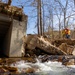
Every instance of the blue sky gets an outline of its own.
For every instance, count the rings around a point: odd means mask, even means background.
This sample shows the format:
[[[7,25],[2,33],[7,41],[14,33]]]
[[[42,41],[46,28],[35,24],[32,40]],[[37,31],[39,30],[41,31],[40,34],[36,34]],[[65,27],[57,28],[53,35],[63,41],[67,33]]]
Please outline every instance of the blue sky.
[[[34,9],[34,7],[30,7],[30,6],[28,6],[29,3],[28,4],[26,4],[26,7],[24,7],[23,11],[26,15],[28,15],[27,32],[26,32],[27,34],[34,34],[34,33],[37,33],[37,28],[35,26],[36,23],[35,22],[36,22],[36,13],[35,14],[33,12],[36,12],[36,10]],[[18,6],[19,7],[20,6],[20,3],[25,3],[25,1],[24,0],[19,0],[19,1],[18,0],[12,0],[12,4],[13,6]],[[19,2],[21,2],[19,3]],[[24,2],[23,1],[24,1]],[[32,11],[33,10],[33,11]],[[35,10],[35,11],[34,10]],[[32,17],[32,18],[31,18]],[[35,18],[34,18],[35,17]]]
[[[24,10],[24,12],[25,14],[28,15],[27,34],[34,34],[34,33],[37,33],[37,27],[35,27],[37,23],[36,22],[37,21],[37,17],[36,16],[37,16],[37,14],[36,11],[34,7],[29,7],[29,4],[31,4],[29,2],[27,4],[25,4],[25,2],[26,0],[12,0],[12,5],[17,6],[19,7],[22,2],[23,5],[26,5],[23,10]],[[56,16],[54,16],[54,22],[55,23],[54,26],[56,29],[58,29],[58,26],[56,24],[58,24],[58,20]],[[65,5],[65,0],[61,0],[64,6]],[[45,1],[50,1],[50,0],[45,0]],[[63,17],[62,17],[62,20],[63,20]],[[46,8],[45,10],[47,10]],[[45,14],[47,14],[47,12]],[[31,0],[30,1],[31,1]],[[34,18],[35,17],[35,18]],[[47,19],[46,19],[47,20]],[[47,22],[48,22],[48,21]]]

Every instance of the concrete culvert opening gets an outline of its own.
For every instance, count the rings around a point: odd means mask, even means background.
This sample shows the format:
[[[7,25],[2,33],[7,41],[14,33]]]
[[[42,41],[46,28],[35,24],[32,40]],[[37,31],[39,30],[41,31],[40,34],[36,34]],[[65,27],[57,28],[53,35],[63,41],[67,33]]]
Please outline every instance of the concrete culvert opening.
[[[6,57],[6,51],[8,55],[9,54],[10,44],[11,32],[11,26],[12,28],[11,24],[12,25],[10,21],[8,20],[9,21],[4,20],[3,21],[1,17],[0,24],[0,57]],[[8,51],[5,50],[9,49],[8,50]]]
[[[0,9],[1,7],[0,12],[0,58],[1,56],[6,57],[4,56],[11,57],[22,57],[22,53],[21,50],[23,42],[22,38],[23,38],[24,35],[26,35],[27,25],[28,16],[24,14],[26,13],[23,13],[23,9],[21,8],[19,8],[15,6],[11,6],[5,3],[0,3]]]

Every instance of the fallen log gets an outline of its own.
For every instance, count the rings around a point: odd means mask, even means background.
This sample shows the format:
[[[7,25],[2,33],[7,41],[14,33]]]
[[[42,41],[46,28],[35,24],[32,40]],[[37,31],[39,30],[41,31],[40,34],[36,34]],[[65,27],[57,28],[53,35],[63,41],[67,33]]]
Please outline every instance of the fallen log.
[[[39,41],[36,46],[37,47],[46,52],[50,54],[59,55],[65,55],[63,54],[67,55],[68,54],[59,48],[53,45],[49,42],[44,40],[44,38],[42,37],[39,38],[38,36],[38,41]]]
[[[45,52],[49,54],[60,55],[66,55],[68,54],[59,48],[53,45],[48,41],[46,40],[41,36],[42,37],[35,36],[33,38],[32,36],[32,40],[30,37],[31,40],[29,41],[28,42],[29,38],[27,38],[27,45],[26,49],[27,48],[31,50],[36,48],[36,47]]]

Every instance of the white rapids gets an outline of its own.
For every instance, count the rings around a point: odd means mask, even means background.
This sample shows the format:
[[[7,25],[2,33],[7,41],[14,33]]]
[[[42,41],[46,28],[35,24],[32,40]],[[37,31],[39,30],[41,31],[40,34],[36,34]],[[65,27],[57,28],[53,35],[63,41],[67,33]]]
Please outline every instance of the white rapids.
[[[10,65],[10,66],[15,67],[19,68],[18,69],[18,72],[22,72],[24,70],[28,68],[34,68],[35,70],[35,72],[43,72],[48,71],[59,72],[63,72],[68,70],[68,67],[67,67],[61,64],[63,63],[55,61],[54,62],[50,61],[49,61],[42,63],[37,59],[37,62],[35,63],[31,63],[23,61],[25,60],[18,61],[15,63]],[[72,67],[75,68],[75,66]],[[68,66],[71,67],[73,66]]]

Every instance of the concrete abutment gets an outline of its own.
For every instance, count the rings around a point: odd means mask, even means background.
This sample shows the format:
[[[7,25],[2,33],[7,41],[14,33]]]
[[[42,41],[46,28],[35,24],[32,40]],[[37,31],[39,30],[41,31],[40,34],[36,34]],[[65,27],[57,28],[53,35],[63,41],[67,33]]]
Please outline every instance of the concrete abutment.
[[[23,42],[22,39],[25,34],[26,34],[27,24],[27,16],[25,15],[23,15],[22,21],[17,20],[13,18],[13,19],[7,15],[1,14],[0,15],[0,55],[2,56],[15,57],[21,57],[22,55],[22,51],[21,50]]]

